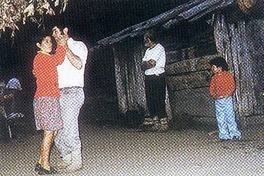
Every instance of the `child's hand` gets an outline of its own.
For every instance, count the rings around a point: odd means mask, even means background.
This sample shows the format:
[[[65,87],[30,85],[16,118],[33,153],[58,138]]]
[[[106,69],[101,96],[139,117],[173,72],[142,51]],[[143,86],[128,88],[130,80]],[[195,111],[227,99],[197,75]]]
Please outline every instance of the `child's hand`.
[[[228,95],[222,95],[224,96],[216,97],[217,99],[228,98],[230,96]]]

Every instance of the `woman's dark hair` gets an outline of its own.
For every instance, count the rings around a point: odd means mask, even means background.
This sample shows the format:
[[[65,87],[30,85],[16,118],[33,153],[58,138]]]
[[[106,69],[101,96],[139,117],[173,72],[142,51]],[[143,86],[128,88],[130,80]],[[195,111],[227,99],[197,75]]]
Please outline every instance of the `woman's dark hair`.
[[[146,39],[150,39],[152,42],[157,43],[158,41],[158,39],[155,31],[154,30],[150,30],[146,32],[144,36],[144,41]]]
[[[57,43],[54,37],[52,36],[51,35],[52,48],[52,52],[51,50],[50,54],[55,54],[56,53]]]
[[[36,43],[41,43],[43,39],[47,36],[51,37],[52,47],[52,52],[51,50],[50,54],[55,54],[56,53],[57,43],[54,37],[52,36],[47,35],[43,35],[38,37],[37,36]]]
[[[228,71],[228,65],[226,61],[223,57],[217,57],[209,61],[209,63],[211,66],[214,65],[217,67],[222,67],[222,70],[227,71]]]

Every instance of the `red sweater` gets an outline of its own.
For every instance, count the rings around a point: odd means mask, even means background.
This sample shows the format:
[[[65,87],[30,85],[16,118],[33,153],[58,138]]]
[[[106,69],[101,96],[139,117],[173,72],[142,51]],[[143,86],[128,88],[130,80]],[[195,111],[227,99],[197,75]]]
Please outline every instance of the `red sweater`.
[[[235,89],[235,81],[233,76],[230,72],[224,71],[223,72],[215,74],[212,78],[211,80],[210,87],[210,92],[211,96],[215,98],[219,98],[223,96],[227,97],[232,95]]]
[[[35,98],[42,97],[59,97],[60,95],[59,89],[58,86],[58,79],[57,66],[63,62],[66,53],[65,49],[61,46],[58,46],[57,49],[56,54],[51,55],[44,53],[40,52],[35,56],[33,66],[33,72],[36,78],[37,89],[35,93]]]

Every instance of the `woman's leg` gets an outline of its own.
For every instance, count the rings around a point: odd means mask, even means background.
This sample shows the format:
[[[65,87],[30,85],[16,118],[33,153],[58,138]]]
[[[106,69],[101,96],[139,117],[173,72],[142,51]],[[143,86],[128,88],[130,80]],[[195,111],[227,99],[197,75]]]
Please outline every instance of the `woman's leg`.
[[[41,150],[39,162],[44,169],[49,170],[50,170],[50,161],[49,163],[50,157],[50,152],[52,144],[54,139],[54,135],[56,134],[56,131],[50,131],[44,130],[44,134],[41,146]]]

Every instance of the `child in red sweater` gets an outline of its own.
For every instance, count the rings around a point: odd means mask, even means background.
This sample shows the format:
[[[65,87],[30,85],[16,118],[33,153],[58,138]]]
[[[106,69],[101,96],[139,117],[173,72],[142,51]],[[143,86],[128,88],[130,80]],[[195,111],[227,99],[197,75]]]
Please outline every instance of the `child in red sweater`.
[[[239,139],[241,139],[241,134],[238,130],[236,121],[235,120],[235,114],[233,108],[233,106],[232,95],[235,90],[235,81],[233,75],[229,72],[228,71],[228,65],[224,58],[220,57],[217,57],[213,59],[208,63],[211,65],[212,73],[213,71],[214,75],[211,80],[210,87],[210,94],[215,100],[216,115],[218,126],[219,132],[219,136],[220,140]]]

